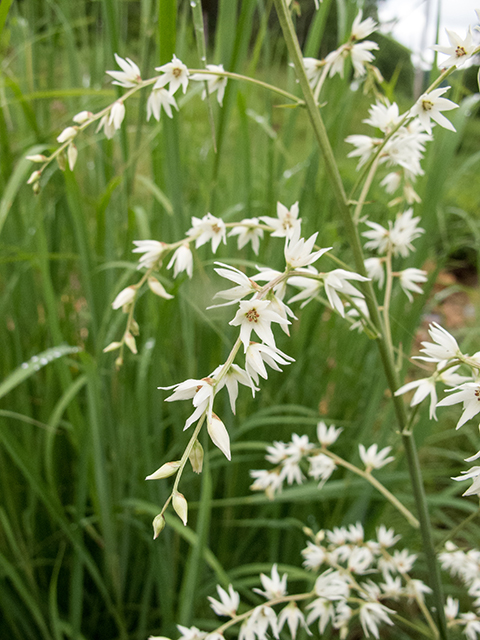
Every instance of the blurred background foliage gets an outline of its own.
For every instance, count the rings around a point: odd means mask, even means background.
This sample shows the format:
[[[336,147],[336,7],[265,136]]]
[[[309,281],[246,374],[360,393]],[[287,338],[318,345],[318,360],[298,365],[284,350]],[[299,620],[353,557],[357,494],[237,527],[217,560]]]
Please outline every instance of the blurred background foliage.
[[[229,82],[222,110],[213,104],[217,153],[213,149],[206,104],[190,89],[173,121],[145,122],[146,92],[128,101],[125,125],[112,141],[92,130],[78,138],[79,158],[74,173],[51,166],[42,179],[42,191],[36,198],[25,183],[33,168],[24,155],[54,150],[56,137],[80,110],[98,111],[119,96],[104,71],[115,68],[113,53],[136,60],[146,78],[175,54],[190,67],[199,67],[188,1],[167,0],[24,0],[14,3],[3,0],[0,9],[0,231],[1,371],[0,400],[0,637],[18,640],[115,639],[144,640],[149,634],[174,635],[176,623],[212,628],[213,620],[205,599],[218,583],[244,591],[277,561],[300,590],[312,580],[299,566],[304,524],[314,529],[363,521],[370,536],[381,521],[397,527],[415,551],[419,544],[399,518],[365,483],[340,470],[320,493],[312,482],[286,490],[274,503],[249,491],[249,468],[262,468],[265,443],[289,439],[292,432],[313,436],[320,417],[345,427],[337,451],[358,462],[357,443],[392,445],[398,461],[378,476],[411,508],[406,471],[374,343],[352,331],[328,309],[313,303],[300,311],[290,339],[279,335],[278,346],[297,359],[283,374],[272,372],[254,400],[243,389],[233,417],[223,394],[215,404],[232,437],[231,464],[204,439],[207,453],[203,475],[185,474],[181,487],[190,504],[188,528],[171,514],[160,538],[153,543],[151,523],[168,494],[169,480],[145,483],[144,477],[165,462],[179,458],[188,439],[181,429],[189,410],[185,403],[164,404],[165,393],[156,388],[208,374],[225,358],[236,332],[228,326],[232,309],[205,311],[217,289],[226,287],[213,272],[213,258],[206,248],[196,251],[194,280],[173,280],[165,270],[158,276],[176,299],[167,302],[146,294],[138,304],[139,350],[116,372],[113,354],[101,354],[104,346],[121,335],[124,318],[110,306],[117,292],[136,280],[132,239],[179,240],[190,226],[190,218],[210,212],[227,220],[274,214],[277,200],[290,207],[298,199],[306,235],[320,229],[319,242],[348,263],[350,258],[320,158],[303,111],[284,108],[280,99],[249,85]],[[469,69],[454,81],[454,101],[466,99],[452,117],[460,135],[439,131],[426,156],[426,174],[417,186],[423,201],[416,209],[427,229],[409,266],[431,265],[430,295],[409,305],[399,293],[394,306],[394,338],[408,355],[423,313],[436,318],[449,291],[465,292],[465,281],[449,281],[447,289],[433,283],[450,258],[476,276],[479,198],[477,184],[480,130]],[[270,0],[220,0],[204,3],[209,62],[297,91]],[[453,431],[454,416],[432,426],[422,409],[417,429],[438,539],[476,508],[451,481],[476,442],[467,430]],[[322,109],[347,189],[356,181],[355,162],[346,158],[348,133],[369,131],[362,123],[372,98],[351,89],[348,76],[329,82]],[[324,56],[344,39],[360,5],[352,0],[325,0],[317,14],[310,0],[296,3],[299,34],[306,56]],[[407,50],[387,36],[377,35],[386,94],[406,106],[411,98],[413,71]],[[249,249],[237,253],[233,240],[214,257],[249,269],[256,264],[276,266],[282,263],[283,244],[268,238],[258,260]],[[382,223],[392,215],[380,190],[374,187],[367,213]],[[478,347],[478,330],[467,323],[456,332],[470,351]],[[472,523],[462,530],[461,541],[478,540],[478,526]],[[388,638],[406,637],[397,629],[388,629]],[[365,3],[365,13],[375,16],[376,4]],[[58,350],[59,345],[78,347],[78,353]],[[321,269],[333,266],[325,256]]]

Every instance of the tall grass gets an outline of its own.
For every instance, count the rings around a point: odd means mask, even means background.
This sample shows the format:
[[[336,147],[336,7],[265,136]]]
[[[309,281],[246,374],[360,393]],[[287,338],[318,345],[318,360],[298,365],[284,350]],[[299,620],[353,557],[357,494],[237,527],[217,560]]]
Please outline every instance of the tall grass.
[[[359,480],[346,473],[319,492],[312,482],[286,491],[273,503],[250,492],[248,470],[262,465],[264,444],[296,432],[313,434],[320,414],[333,420],[347,431],[345,450],[354,450],[358,441],[399,447],[385,403],[385,382],[371,340],[348,332],[330,311],[311,305],[299,313],[300,323],[278,345],[297,359],[286,375],[274,373],[254,400],[243,393],[235,417],[225,410],[226,425],[232,435],[232,464],[210,446],[201,477],[186,474],[181,490],[189,497],[191,516],[187,528],[172,516],[160,539],[152,541],[151,520],[168,494],[165,484],[143,482],[146,475],[183,451],[185,408],[163,404],[164,394],[155,387],[206,375],[224,358],[233,335],[225,331],[227,311],[204,311],[219,285],[206,250],[195,254],[198,273],[194,282],[168,282],[177,297],[169,303],[146,296],[139,302],[139,351],[117,372],[104,346],[119,336],[121,318],[110,310],[114,295],[129,282],[135,266],[130,253],[132,239],[178,240],[190,226],[190,218],[210,212],[225,219],[272,214],[277,200],[290,205],[297,200],[308,231],[321,230],[321,246],[333,246],[344,260],[350,259],[319,154],[312,143],[304,112],[282,108],[277,100],[255,88],[229,82],[222,110],[212,103],[216,153],[206,103],[187,95],[178,118],[145,125],[145,95],[128,104],[127,125],[119,137],[107,142],[101,134],[82,137],[76,173],[51,168],[38,198],[25,185],[31,166],[23,156],[47,149],[77,111],[98,109],[115,99],[116,91],[106,79],[105,70],[114,68],[113,52],[133,58],[147,76],[174,53],[193,68],[199,65],[189,3],[169,0],[129,2],[25,0],[21,3],[1,2],[0,21],[2,58],[0,126],[1,340],[0,487],[0,637],[25,640],[144,638],[175,633],[175,623],[208,627],[205,597],[217,583],[243,589],[273,562],[280,561],[300,583],[311,579],[297,565],[303,542],[302,526],[329,527],[362,519],[372,531],[385,516],[402,530],[402,522]],[[295,93],[296,85],[268,0],[220,0],[215,28],[208,29],[208,60],[229,69],[277,81]],[[458,140],[445,133],[429,148],[429,172],[420,187],[426,239],[416,258],[418,267],[442,245],[437,216],[446,184],[451,190]],[[458,435],[456,452],[444,447],[444,427],[432,435],[425,419],[422,455],[434,496],[431,501],[434,523],[449,528],[474,510],[472,503],[457,498],[460,488],[433,478],[434,465],[450,466],[462,459],[466,435]],[[358,124],[366,99],[349,89],[347,80],[335,80],[326,96],[325,118],[339,154],[347,149],[342,139]],[[340,35],[356,14],[357,2],[325,2],[304,37],[308,56],[319,50],[329,12],[336,12]],[[417,302],[410,315],[399,318],[394,328],[407,354],[422,310]],[[381,473],[384,484],[397,491],[406,483],[406,468],[400,457],[395,470]],[[265,261],[274,265],[279,246],[268,240]],[[341,162],[348,183],[355,180],[353,163]],[[467,543],[479,533],[472,523],[462,531]],[[460,130],[467,118],[466,106],[454,116]],[[254,264],[253,253],[239,254],[238,264]],[[61,344],[80,348],[78,353],[57,351]]]

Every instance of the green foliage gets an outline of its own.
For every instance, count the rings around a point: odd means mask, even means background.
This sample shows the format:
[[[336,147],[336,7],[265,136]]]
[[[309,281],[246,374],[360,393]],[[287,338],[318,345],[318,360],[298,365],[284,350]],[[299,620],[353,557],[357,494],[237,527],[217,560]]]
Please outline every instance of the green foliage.
[[[103,348],[120,334],[123,317],[110,306],[117,292],[130,283],[136,266],[131,254],[132,240],[152,238],[173,242],[183,236],[193,217],[210,212],[225,219],[273,214],[277,200],[290,205],[298,199],[308,232],[321,229],[319,241],[347,262],[351,260],[320,157],[314,146],[304,111],[283,108],[280,100],[257,89],[229,82],[222,111],[212,104],[217,154],[214,148],[206,104],[188,94],[176,120],[145,124],[145,95],[128,103],[126,128],[111,142],[91,131],[80,138],[76,172],[49,167],[40,196],[34,197],[25,183],[31,168],[24,155],[51,151],[56,136],[82,109],[99,110],[118,96],[103,72],[114,67],[114,52],[133,58],[147,77],[174,52],[191,67],[199,66],[188,2],[28,0],[17,4],[4,0],[0,7],[0,44],[2,56],[0,123],[1,342],[0,479],[0,637],[14,640],[115,639],[143,640],[150,634],[174,634],[176,623],[193,624],[209,615],[204,601],[217,583],[242,589],[278,558],[301,585],[310,580],[298,567],[299,550],[305,545],[301,526],[330,527],[359,520],[368,521],[369,533],[385,518],[401,530],[404,525],[356,476],[342,471],[320,493],[312,482],[285,491],[275,503],[250,492],[248,469],[263,466],[264,443],[289,438],[292,431],[313,436],[318,418],[325,415],[346,429],[345,456],[361,442],[395,446],[399,462],[382,479],[391,490],[405,486],[406,469],[385,401],[385,381],[370,339],[351,333],[329,309],[313,304],[300,311],[290,339],[280,338],[279,346],[297,359],[283,376],[273,372],[254,401],[244,389],[233,417],[225,401],[223,420],[231,433],[233,458],[230,464],[205,438],[206,460],[202,477],[187,472],[182,486],[192,513],[187,528],[170,514],[160,539],[152,541],[151,521],[168,495],[168,481],[145,482],[144,477],[165,462],[179,457],[188,439],[182,430],[187,408],[162,403],[166,395],[155,387],[207,375],[225,358],[234,334],[225,321],[231,317],[228,310],[204,311],[220,286],[207,250],[197,251],[195,281],[173,282],[162,272],[163,282],[176,297],[169,302],[146,295],[138,305],[139,349],[118,372]],[[271,2],[221,0],[210,34],[208,60],[296,91],[294,72],[283,64],[287,54],[271,22]],[[422,208],[429,234],[415,264],[451,249],[448,228],[463,210],[469,221],[475,204],[459,185],[477,170],[476,160],[457,155],[458,139],[445,132],[429,149],[429,175],[421,182]],[[432,471],[440,464],[444,478],[457,473],[466,436],[457,434],[458,454],[449,450],[452,427],[433,433],[422,423],[427,480],[434,493],[433,518],[438,527],[451,527],[475,508],[458,497],[461,487],[442,484]],[[345,152],[344,136],[357,130],[366,114],[367,99],[349,89],[348,80],[335,79],[326,92],[324,112],[336,151]],[[325,11],[302,25],[308,56],[322,52],[331,19],[337,22],[339,35],[355,16],[356,2],[324,2]],[[416,304],[394,328],[407,353],[422,309]],[[468,128],[462,146],[479,136],[477,122],[466,125],[466,108],[454,123]],[[272,266],[283,247],[269,238],[263,260]],[[356,181],[353,161],[341,161],[347,184]],[[479,532],[472,521],[461,534],[468,545]],[[250,248],[237,256],[239,266],[255,264]],[[374,202],[367,206],[385,219],[388,211]],[[20,367],[38,356],[42,369]],[[227,250],[221,247],[216,258],[223,260]],[[441,204],[447,193],[448,210]]]

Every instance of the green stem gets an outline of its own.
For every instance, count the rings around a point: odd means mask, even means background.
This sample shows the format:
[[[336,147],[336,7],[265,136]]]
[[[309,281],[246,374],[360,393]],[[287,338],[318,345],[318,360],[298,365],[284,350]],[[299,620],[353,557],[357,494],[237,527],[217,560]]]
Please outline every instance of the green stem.
[[[411,432],[405,430],[407,423],[407,417],[405,405],[402,399],[393,395],[400,386],[394,360],[385,340],[379,312],[371,282],[365,282],[366,301],[372,321],[381,335],[377,341],[388,384],[391,391],[397,420],[399,425],[406,454],[416,504],[419,516],[424,551],[428,569],[441,640],[447,640],[447,629],[444,611],[444,601],[439,569],[436,558],[425,493],[415,443]],[[284,0],[274,0],[277,13],[290,56],[294,64],[296,75],[305,99],[305,104],[315,136],[324,158],[325,167],[337,205],[352,251],[357,271],[362,275],[367,275],[364,263],[362,247],[359,234],[350,212],[348,201],[324,124],[310,87],[303,63],[303,57],[289,11]]]
[[[370,471],[365,471],[355,466],[329,450],[322,448],[321,452],[329,457],[337,464],[353,472],[366,480],[384,496],[409,522],[413,527],[418,528],[419,526],[419,522],[415,516],[380,482],[372,475]]]

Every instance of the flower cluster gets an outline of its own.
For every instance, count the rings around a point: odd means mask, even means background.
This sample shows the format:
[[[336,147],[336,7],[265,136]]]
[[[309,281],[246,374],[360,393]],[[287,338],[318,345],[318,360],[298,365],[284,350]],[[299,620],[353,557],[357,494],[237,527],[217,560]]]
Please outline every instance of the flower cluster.
[[[463,353],[454,337],[437,323],[432,323],[429,329],[429,334],[433,342],[422,342],[423,347],[420,351],[426,355],[416,357],[416,359],[435,364],[436,368],[431,376],[410,382],[397,389],[395,395],[400,395],[416,389],[412,399],[409,405],[415,406],[430,396],[430,417],[436,419],[436,407],[463,404],[463,411],[457,423],[456,428],[460,428],[480,412],[480,351],[472,356]],[[454,479],[459,481],[469,479],[473,481],[472,485],[463,495],[480,495],[480,467],[476,466]],[[440,382],[452,388],[446,390],[447,395],[437,402],[436,384]],[[456,373],[461,364],[468,370],[470,375],[466,376]],[[480,452],[466,459],[470,462],[480,458]]]
[[[337,631],[341,638],[346,638],[351,630],[357,638],[360,626],[364,637],[380,638],[382,625],[394,625],[391,617],[394,613],[401,625],[401,601],[415,602],[430,623],[428,611],[424,605],[424,594],[431,592],[428,586],[410,575],[417,556],[406,549],[393,549],[401,537],[383,525],[378,528],[374,539],[366,540],[362,524],[319,531],[316,535],[307,530],[311,537],[302,553],[306,570],[317,573],[312,590],[305,593],[289,594],[287,586],[288,574],[280,575],[277,565],[273,565],[270,575],[262,574],[258,578],[262,588],[253,588],[253,592],[267,600],[239,614],[240,596],[230,583],[227,589],[217,586],[218,599],[209,595],[210,606],[216,615],[229,619],[209,633],[194,627],[177,626],[180,634],[179,640],[223,640],[225,631],[236,626],[239,640],[266,640],[271,635],[277,640],[282,629],[287,629],[293,640],[301,627],[311,636],[310,626],[315,624],[321,637],[329,627]],[[149,640],[161,640],[152,635]]]
[[[304,471],[308,477],[320,482],[317,487],[321,488],[339,466],[346,466],[345,460],[328,450],[330,446],[336,442],[342,430],[334,425],[327,426],[324,421],[320,421],[317,426],[316,432],[318,443],[311,443],[307,435],[299,436],[293,433],[291,442],[287,443],[276,441],[267,448],[266,460],[276,466],[270,470],[251,470],[250,474],[254,481],[250,488],[255,491],[264,491],[269,498],[273,499],[276,493],[281,492],[285,482],[290,485],[295,483],[300,484],[305,480]],[[359,456],[365,468],[364,474],[368,474],[374,469],[379,469],[395,459],[390,454],[391,447],[385,447],[379,451],[376,443],[367,448],[361,443],[359,449]]]

